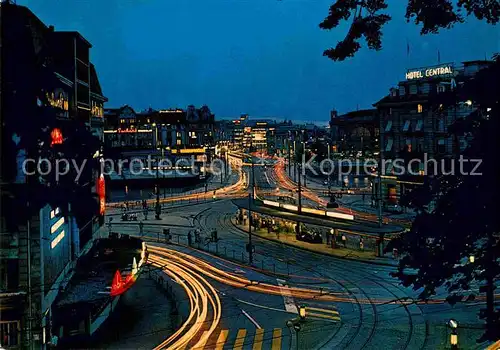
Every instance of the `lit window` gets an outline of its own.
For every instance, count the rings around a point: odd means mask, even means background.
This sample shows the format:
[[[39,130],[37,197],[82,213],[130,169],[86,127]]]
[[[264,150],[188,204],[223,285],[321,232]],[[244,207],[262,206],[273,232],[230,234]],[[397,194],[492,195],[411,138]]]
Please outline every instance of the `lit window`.
[[[148,118],[147,121],[147,123],[150,123],[150,118]]]
[[[386,145],[385,151],[391,151],[393,146],[393,139],[391,138],[389,138]]]
[[[410,120],[406,120],[404,125],[403,127],[403,131],[405,132],[409,130],[410,122]]]
[[[417,107],[417,111],[418,113],[422,113],[423,111],[423,106],[420,104],[418,104]]]
[[[54,249],[60,242],[64,237],[65,235],[65,231],[63,230],[51,243],[51,249]]]
[[[177,139],[176,142],[177,145],[181,145],[182,143],[183,142],[179,139]]]
[[[387,123],[386,128],[385,126],[385,131],[388,132],[391,130],[392,126],[392,120],[389,120]]]
[[[52,210],[50,214],[50,218],[53,219],[54,217],[60,213],[60,208],[55,208],[57,209]]]
[[[65,221],[64,217],[61,217],[53,226],[52,224],[51,230],[51,234],[55,233],[64,223]]]

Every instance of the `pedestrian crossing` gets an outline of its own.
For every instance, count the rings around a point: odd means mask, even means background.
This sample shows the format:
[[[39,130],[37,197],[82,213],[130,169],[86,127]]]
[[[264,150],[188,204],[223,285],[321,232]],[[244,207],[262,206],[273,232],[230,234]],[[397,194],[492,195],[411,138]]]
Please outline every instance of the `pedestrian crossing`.
[[[247,329],[230,330],[224,329],[215,332],[210,335],[208,331],[203,332],[200,338],[192,341],[194,342],[186,346],[185,350],[256,350],[281,350],[281,349],[289,346],[288,341],[284,345],[283,338],[283,330],[280,328],[269,329],[269,330],[259,328],[254,331],[247,331]],[[202,340],[197,347],[194,347],[194,343],[200,340]]]
[[[204,331],[199,338],[193,339],[185,348],[185,350],[252,350],[277,350],[288,349],[290,340],[283,340],[283,335],[288,336],[282,328],[278,328],[266,329],[258,328],[253,330],[241,329],[223,329],[215,331],[211,335],[208,331]],[[306,306],[306,319],[337,322],[340,321],[340,317],[339,312],[335,310],[311,306]],[[198,346],[194,347],[197,342]]]

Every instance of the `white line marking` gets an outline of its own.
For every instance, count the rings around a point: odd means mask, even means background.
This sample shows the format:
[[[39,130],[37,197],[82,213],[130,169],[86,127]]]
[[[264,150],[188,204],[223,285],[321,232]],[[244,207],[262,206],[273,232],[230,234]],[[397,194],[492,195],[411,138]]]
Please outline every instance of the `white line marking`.
[[[294,301],[290,291],[288,287],[285,283],[286,283],[286,281],[279,279],[277,279],[278,285],[279,285],[282,296],[283,296],[285,309],[289,312],[298,313],[298,309]]]
[[[241,308],[242,313],[255,325],[257,329],[262,329],[262,328],[248,313],[242,309]]]

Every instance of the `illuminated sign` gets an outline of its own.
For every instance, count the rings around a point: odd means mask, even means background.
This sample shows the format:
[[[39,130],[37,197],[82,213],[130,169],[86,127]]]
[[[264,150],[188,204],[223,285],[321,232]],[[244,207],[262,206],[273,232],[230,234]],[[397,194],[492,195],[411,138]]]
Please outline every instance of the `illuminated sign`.
[[[446,65],[448,66],[444,66],[432,68],[427,68],[416,70],[411,70],[406,73],[406,79],[409,80],[419,79],[432,77],[437,76],[441,76],[452,75],[453,73],[453,69],[451,65]]]
[[[180,149],[176,152],[183,154],[192,154],[201,153],[205,153],[205,149],[203,148],[187,148],[185,149]]]
[[[104,176],[105,175],[101,174],[98,179],[97,182],[97,192],[99,199],[100,214],[104,216],[105,210],[105,181]]]
[[[102,132],[107,133],[152,133],[153,131],[154,130],[142,129],[133,129],[135,128],[123,129],[120,128],[116,130],[105,130]]]
[[[54,92],[50,93],[46,93],[46,96],[48,101],[51,106],[60,109],[64,111],[68,111],[69,109],[69,105],[68,98],[66,92],[65,92],[60,89],[58,89]]]
[[[104,111],[102,105],[97,103],[94,101],[92,101],[91,112],[92,115],[96,117],[103,118],[104,116]]]
[[[63,142],[63,136],[61,130],[57,128],[54,128],[51,133],[51,146],[55,144],[62,144]]]

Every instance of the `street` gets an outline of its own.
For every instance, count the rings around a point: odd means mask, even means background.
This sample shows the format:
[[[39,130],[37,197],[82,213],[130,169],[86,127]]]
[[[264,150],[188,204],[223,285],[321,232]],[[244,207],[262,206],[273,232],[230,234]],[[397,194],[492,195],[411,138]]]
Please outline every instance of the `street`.
[[[416,348],[435,349],[447,343],[446,317],[460,315],[460,322],[473,328],[480,325],[471,309],[477,306],[458,305],[453,309],[441,299],[432,300],[427,304],[413,301],[418,293],[404,288],[393,278],[388,275],[394,267],[343,260],[308,252],[282,244],[254,238],[255,251],[253,266],[247,266],[248,256],[245,247],[249,236],[233,226],[229,220],[237,208],[228,199],[211,203],[175,209],[162,219],[162,225],[172,225],[173,244],[165,246],[159,234],[160,229],[152,226],[145,229],[144,235],[150,238],[149,250],[154,262],[161,259],[173,260],[198,278],[202,277],[217,291],[211,296],[220,300],[220,310],[211,308],[200,312],[203,318],[197,321],[190,320],[191,326],[201,323],[188,345],[208,349],[227,347],[253,348],[254,344],[262,344],[262,348],[284,349],[296,344],[297,335],[286,328],[286,322],[298,317],[298,309],[303,305],[306,309],[306,316],[298,338],[298,349],[322,348],[371,349],[380,348],[381,343],[393,349]],[[202,233],[207,233],[215,227],[218,231],[218,243],[193,244],[196,249],[187,247],[187,233],[194,228],[200,229]],[[123,233],[137,234],[137,225],[132,224],[121,227]],[[467,335],[462,341],[474,346],[473,332],[469,329]],[[200,297],[197,301],[206,307],[207,301]],[[280,342],[276,340],[279,334]]]

